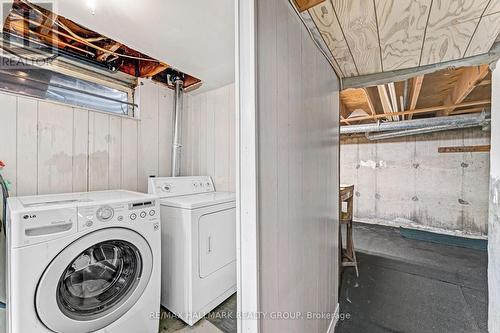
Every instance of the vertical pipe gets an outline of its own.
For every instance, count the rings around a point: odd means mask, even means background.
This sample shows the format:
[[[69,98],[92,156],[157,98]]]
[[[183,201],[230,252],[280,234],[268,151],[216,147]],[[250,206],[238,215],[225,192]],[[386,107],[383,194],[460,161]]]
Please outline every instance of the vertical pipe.
[[[183,79],[179,76],[173,77],[173,82],[175,86],[174,103],[174,116],[173,122],[174,126],[173,137],[171,167],[171,176],[176,177],[180,175],[180,168],[181,150],[182,146],[181,142],[182,132],[181,133],[182,127],[183,99]]]

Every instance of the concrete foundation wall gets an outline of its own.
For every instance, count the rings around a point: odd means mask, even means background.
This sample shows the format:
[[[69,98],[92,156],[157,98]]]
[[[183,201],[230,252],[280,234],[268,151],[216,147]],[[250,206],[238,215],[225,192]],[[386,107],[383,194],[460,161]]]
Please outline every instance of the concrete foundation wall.
[[[449,146],[460,146],[490,144],[490,132],[484,131],[478,128],[429,134],[419,136],[372,142],[364,138],[355,138],[341,139],[341,184],[355,184],[355,195],[354,214],[355,220],[372,223],[435,229],[441,231],[469,235],[483,236],[487,234],[488,217],[489,153],[438,153],[438,147]]]

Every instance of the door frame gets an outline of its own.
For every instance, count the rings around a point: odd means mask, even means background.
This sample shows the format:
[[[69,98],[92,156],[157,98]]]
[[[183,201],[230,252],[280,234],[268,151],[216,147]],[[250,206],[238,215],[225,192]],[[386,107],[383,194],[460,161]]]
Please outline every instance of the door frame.
[[[239,333],[259,333],[259,283],[258,208],[258,148],[257,144],[258,140],[256,59],[256,5],[255,0],[237,0],[235,4],[235,62],[236,148],[236,160],[237,232],[237,305],[238,317],[237,324]]]

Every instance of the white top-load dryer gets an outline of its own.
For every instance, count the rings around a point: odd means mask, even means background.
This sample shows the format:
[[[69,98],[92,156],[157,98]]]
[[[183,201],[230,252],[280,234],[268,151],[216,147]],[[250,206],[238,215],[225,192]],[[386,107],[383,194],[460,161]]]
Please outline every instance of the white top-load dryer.
[[[236,213],[235,192],[216,192],[211,178],[207,176],[198,177],[173,177],[149,178],[149,192],[160,197],[162,230],[162,283],[161,304],[191,326],[229,297],[236,292]]]
[[[104,191],[98,192],[8,198],[7,240],[7,323],[7,333],[42,333],[47,332],[70,333],[104,332],[109,333],[158,333],[159,324],[160,290],[160,264],[161,246],[159,208],[159,200],[156,196],[126,191]]]

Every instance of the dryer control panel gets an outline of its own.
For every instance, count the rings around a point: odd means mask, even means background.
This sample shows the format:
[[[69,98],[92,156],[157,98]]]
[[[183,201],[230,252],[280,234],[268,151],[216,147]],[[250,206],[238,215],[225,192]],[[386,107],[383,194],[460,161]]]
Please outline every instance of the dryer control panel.
[[[144,223],[149,222],[159,223],[159,213],[158,200],[148,200],[144,201],[122,202],[103,205],[78,207],[78,230],[82,230],[112,224]]]
[[[210,192],[215,192],[215,188],[211,177],[207,176],[195,176],[193,177],[166,177],[150,178],[148,185],[148,192],[163,198],[168,197],[178,196]]]

